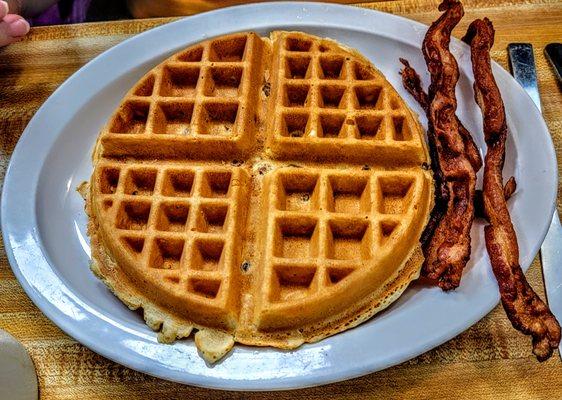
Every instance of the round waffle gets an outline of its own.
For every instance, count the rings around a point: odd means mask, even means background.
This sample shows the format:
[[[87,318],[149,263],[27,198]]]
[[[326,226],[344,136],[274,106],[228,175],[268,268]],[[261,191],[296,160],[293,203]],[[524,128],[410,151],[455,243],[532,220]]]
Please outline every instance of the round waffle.
[[[269,39],[250,33],[228,35],[203,42],[175,54],[146,74],[129,92],[100,134],[94,153],[94,170],[86,196],[92,249],[92,269],[131,309],[143,308],[146,321],[165,343],[189,335],[197,327],[195,342],[207,360],[214,361],[225,354],[234,342],[289,348],[320,339],[359,324],[392,303],[418,274],[423,260],[418,241],[429,215],[433,199],[431,175],[426,169],[428,158],[420,123],[382,74],[358,53],[329,40],[298,32],[274,32]]]

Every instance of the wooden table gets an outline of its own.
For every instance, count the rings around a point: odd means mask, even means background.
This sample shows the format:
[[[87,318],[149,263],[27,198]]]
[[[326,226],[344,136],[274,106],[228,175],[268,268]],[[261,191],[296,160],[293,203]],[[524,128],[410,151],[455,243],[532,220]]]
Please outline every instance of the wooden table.
[[[271,394],[261,393],[228,393],[188,387],[153,378],[111,362],[87,349],[70,338],[49,321],[29,300],[12,274],[2,244],[0,244],[0,326],[22,341],[29,351],[37,368],[42,399],[109,399],[160,398],[168,400],[182,398],[234,399],[247,398],[259,399],[274,398],[279,400],[291,398],[324,399],[346,398],[485,399],[562,399],[562,365],[558,355],[540,365],[530,353],[530,339],[512,329],[499,305],[488,316],[461,335],[438,348],[396,367],[360,378],[317,388]],[[63,81],[93,57],[130,36],[169,21],[169,18],[41,28],[35,28],[25,41],[0,50],[0,175],[2,180],[15,145],[22,131],[37,109]],[[562,93],[542,53],[546,43],[562,40],[562,3],[546,0],[526,0],[521,3],[507,0],[466,0],[466,15],[455,33],[460,38],[473,18],[488,16],[494,22],[497,32],[493,55],[495,60],[506,67],[506,47],[509,42],[531,42],[535,48],[544,114],[554,140],[558,157],[562,157]],[[406,16],[429,24],[437,15],[437,2],[432,0],[397,0],[360,5]],[[527,274],[533,287],[544,297],[540,266],[537,258]]]

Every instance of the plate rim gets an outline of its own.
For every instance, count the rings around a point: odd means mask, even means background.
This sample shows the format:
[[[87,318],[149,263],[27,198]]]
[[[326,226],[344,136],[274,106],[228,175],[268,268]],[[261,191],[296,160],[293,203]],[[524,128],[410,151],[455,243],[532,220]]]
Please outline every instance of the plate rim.
[[[139,360],[119,358],[113,353],[81,333],[79,328],[73,327],[73,320],[62,318],[55,313],[58,309],[53,303],[45,303],[45,298],[34,289],[22,272],[14,254],[15,243],[10,235],[13,223],[10,212],[17,209],[18,204],[13,205],[11,187],[17,183],[17,170],[21,158],[25,158],[22,149],[32,137],[33,128],[42,113],[61,95],[72,82],[79,80],[83,73],[105,58],[119,53],[121,49],[139,42],[161,30],[174,29],[170,26],[178,26],[196,20],[258,9],[282,8],[285,13],[289,7],[319,11],[333,9],[340,9],[359,17],[364,16],[387,19],[400,25],[405,24],[426,30],[427,25],[399,16],[378,11],[337,4],[302,2],[274,2],[253,4],[224,8],[188,17],[153,28],[133,36],[103,52],[88,62],[63,82],[39,108],[23,132],[13,152],[5,175],[2,193],[1,215],[2,233],[9,262],[16,278],[32,301],[47,317],[67,334],[93,351],[118,363],[153,376],[186,384],[210,388],[232,390],[278,390],[300,388],[321,385],[361,376],[402,362],[435,347],[456,336],[486,315],[498,302],[499,297],[488,305],[487,309],[483,314],[468,320],[466,326],[454,333],[449,332],[430,340],[421,352],[417,351],[400,359],[375,368],[347,369],[345,373],[332,373],[312,379],[300,376],[280,380],[280,384],[261,387],[266,382],[260,381],[222,381],[212,377],[189,374],[194,380],[175,379],[150,369]],[[549,222],[556,206],[557,172],[551,189],[550,200],[551,208],[548,213]],[[551,136],[546,134],[548,147],[546,156],[556,165],[556,157]],[[494,73],[500,74],[501,79],[512,78],[500,65],[494,62]],[[547,232],[549,223],[541,234],[537,248],[532,251],[534,258]],[[297,26],[317,21],[303,19],[292,25]],[[544,120],[539,113],[539,121],[544,131],[549,132]],[[49,263],[48,258],[41,244],[37,241],[38,249]],[[467,46],[454,38],[452,44],[456,46]],[[37,227],[37,215],[33,214],[32,219]],[[341,23],[333,26],[348,28],[345,24]],[[538,110],[528,97],[528,102],[533,105],[536,114]],[[384,37],[385,33],[375,32]],[[528,96],[520,87],[521,92]]]

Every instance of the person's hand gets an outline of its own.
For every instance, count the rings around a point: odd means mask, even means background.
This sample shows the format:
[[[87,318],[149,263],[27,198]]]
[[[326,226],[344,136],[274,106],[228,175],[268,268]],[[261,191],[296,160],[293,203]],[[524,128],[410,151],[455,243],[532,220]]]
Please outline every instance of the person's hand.
[[[6,1],[0,0],[0,47],[10,44],[19,40],[29,32],[30,26],[28,22],[24,18],[19,15],[9,13],[9,7]]]

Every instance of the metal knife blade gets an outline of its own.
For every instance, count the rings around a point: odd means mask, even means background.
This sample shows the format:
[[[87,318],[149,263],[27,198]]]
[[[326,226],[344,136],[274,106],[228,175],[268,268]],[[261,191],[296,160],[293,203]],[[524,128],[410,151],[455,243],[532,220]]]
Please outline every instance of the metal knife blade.
[[[541,261],[546,292],[547,299],[549,307],[558,320],[562,322],[562,226],[556,208],[548,231],[541,248]],[[540,111],[541,107],[532,45],[524,43],[513,43],[508,46],[508,53],[513,76],[527,92],[535,103]],[[559,347],[559,354],[562,358],[562,343]]]
[[[525,43],[512,43],[508,45],[508,52],[512,74],[515,79],[529,95],[537,107],[542,112],[540,97],[539,93],[532,45]]]

